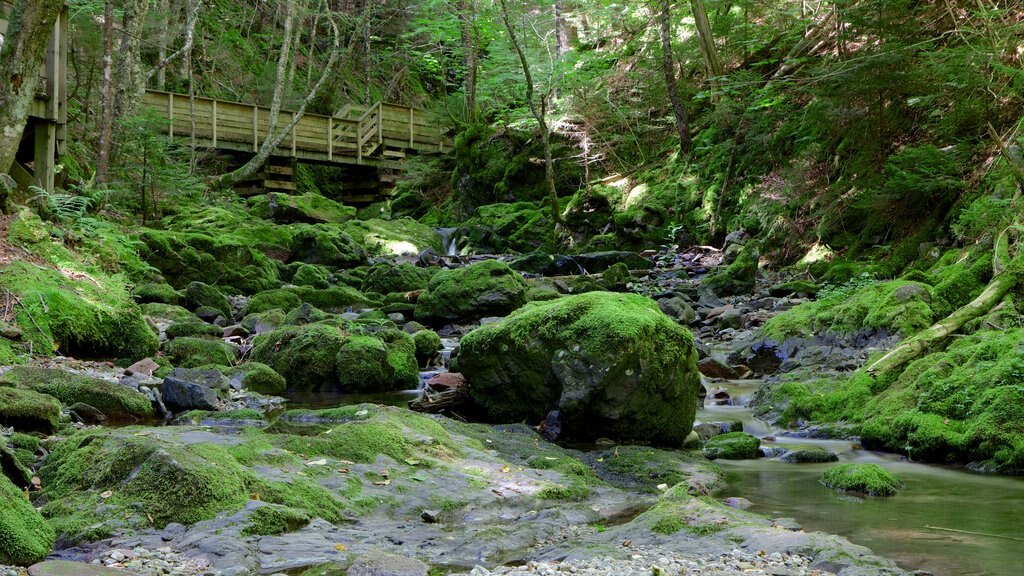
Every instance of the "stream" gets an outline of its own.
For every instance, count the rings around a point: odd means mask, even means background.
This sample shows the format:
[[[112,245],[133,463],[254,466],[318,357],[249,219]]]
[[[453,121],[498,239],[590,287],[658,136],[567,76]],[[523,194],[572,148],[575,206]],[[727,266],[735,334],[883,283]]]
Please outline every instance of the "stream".
[[[937,576],[989,576],[1018,574],[1024,571],[1024,479],[972,473],[962,469],[909,462],[898,455],[863,450],[849,441],[790,438],[776,434],[776,445],[814,444],[838,454],[841,462],[878,463],[902,478],[907,486],[896,496],[887,498],[861,497],[836,493],[817,482],[832,464],[794,464],[771,459],[717,461],[726,475],[729,488],[721,497],[740,496],[754,503],[749,510],[773,517],[793,518],[806,529],[838,534],[898,562],[903,568],[925,570]],[[753,418],[744,401],[761,383],[757,380],[722,382],[739,406],[709,406],[698,411],[698,421],[741,420],[747,432],[760,436],[775,434],[766,424]]]

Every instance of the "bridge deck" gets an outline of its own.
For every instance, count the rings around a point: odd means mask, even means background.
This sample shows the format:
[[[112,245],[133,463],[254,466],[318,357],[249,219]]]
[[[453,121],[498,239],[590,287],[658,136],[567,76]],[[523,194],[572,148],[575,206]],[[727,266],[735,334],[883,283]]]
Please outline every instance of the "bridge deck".
[[[375,166],[401,170],[406,153],[431,154],[444,152],[450,145],[442,133],[442,127],[423,111],[412,107],[378,102],[370,107],[347,105],[334,116],[305,114],[272,154],[307,161]],[[148,90],[142,103],[168,120],[168,136],[172,138],[191,138],[194,118],[195,135],[199,146],[243,152],[256,152],[269,134],[270,112],[268,108],[247,104],[196,97],[193,104],[187,95]],[[282,129],[292,121],[293,111],[280,111],[278,119],[278,129]]]

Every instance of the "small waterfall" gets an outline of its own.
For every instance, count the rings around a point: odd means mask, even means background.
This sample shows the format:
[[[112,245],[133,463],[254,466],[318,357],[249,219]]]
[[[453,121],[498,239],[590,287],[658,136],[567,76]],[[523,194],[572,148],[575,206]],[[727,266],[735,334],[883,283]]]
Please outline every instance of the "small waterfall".
[[[444,256],[458,256],[458,243],[457,228],[439,228],[437,232],[441,240],[444,253]]]

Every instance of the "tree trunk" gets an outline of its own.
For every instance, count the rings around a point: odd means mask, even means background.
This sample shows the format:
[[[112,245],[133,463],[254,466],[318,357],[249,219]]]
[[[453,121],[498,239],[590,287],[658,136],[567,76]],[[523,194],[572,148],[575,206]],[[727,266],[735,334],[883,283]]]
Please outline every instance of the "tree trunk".
[[[997,305],[1009,291],[1015,287],[1020,280],[1021,270],[1024,265],[1024,250],[1010,261],[1007,237],[1009,230],[1002,233],[996,243],[993,259],[994,276],[979,296],[934,325],[910,338],[867,367],[866,371],[872,375],[884,373],[897,368],[925,354],[934,346],[940,344],[970,321],[983,315]],[[1013,230],[1019,232],[1020,227]]]
[[[680,153],[682,157],[688,154],[691,142],[685,109],[679,95],[676,81],[675,68],[672,46],[670,0],[661,0],[661,20],[660,24],[663,55],[663,70],[669,96],[673,110],[680,142]]]
[[[570,44],[568,27],[563,16],[564,11],[562,2],[554,2],[553,8],[555,23],[556,49],[556,56],[559,59],[571,49]]]
[[[121,35],[114,64],[115,76],[114,93],[114,102],[115,118],[125,118],[133,115],[138,106],[145,88],[145,81],[141,72],[141,37],[146,14],[148,10],[148,0],[127,0],[124,5]]]
[[[158,89],[162,90],[164,80],[161,79],[164,75],[167,66],[187,54],[191,53],[194,44],[195,30],[199,17],[202,6],[202,0],[191,0],[192,4],[189,9],[185,27],[185,42],[181,49],[168,56],[161,58],[147,76],[147,80],[151,79],[156,76]]]
[[[291,24],[286,25],[286,32],[279,57],[277,83],[271,108],[267,138],[262,143],[257,153],[239,169],[222,175],[210,183],[211,188],[216,189],[229,188],[244,180],[265,164],[273,152],[298,123],[304,115],[306,108],[318,95],[333,71],[340,52],[340,32],[334,18],[327,16],[327,20],[332,29],[332,51],[321,76],[302,102],[287,126],[278,130],[277,121],[280,111],[284,88],[283,84],[288,71],[288,48],[291,38]],[[294,2],[288,2],[290,22]]]
[[[114,108],[113,95],[113,78],[112,74],[113,60],[113,39],[114,31],[113,0],[106,0],[104,12],[104,44],[101,110],[99,121],[99,135],[96,182],[106,182],[109,176],[110,150],[111,152]]]
[[[166,60],[168,46],[170,39],[169,26],[161,27],[158,37],[158,49],[157,60],[159,64]],[[154,71],[156,72],[155,87],[158,90],[165,90],[166,82],[166,69],[162,66],[158,66]],[[159,9],[161,18],[165,18],[168,23],[171,18],[170,9],[170,0],[160,0]]]
[[[470,120],[475,118],[476,111],[476,76],[477,72],[475,32],[475,0],[460,0],[459,7],[461,25],[460,32],[464,52],[465,80],[465,88],[466,107]]]
[[[706,9],[702,0],[690,0],[691,7],[694,17],[704,61],[710,75],[717,77],[722,75],[722,64],[716,49]]]
[[[553,240],[557,237],[558,226],[564,226],[564,221],[560,215],[555,180],[555,175],[550,144],[550,129],[546,119],[546,110],[547,96],[541,96],[539,105],[534,98],[535,89],[528,61],[519,42],[509,16],[506,0],[500,0],[501,16],[511,42],[519,58],[524,73],[526,84],[526,99],[532,114],[538,123],[541,131],[541,137],[545,155],[545,170],[552,223],[552,230]]]
[[[0,171],[7,172],[14,162],[38,83],[40,67],[46,62],[47,47],[56,21],[63,7],[63,0],[18,0],[12,9],[7,35],[0,50]]]

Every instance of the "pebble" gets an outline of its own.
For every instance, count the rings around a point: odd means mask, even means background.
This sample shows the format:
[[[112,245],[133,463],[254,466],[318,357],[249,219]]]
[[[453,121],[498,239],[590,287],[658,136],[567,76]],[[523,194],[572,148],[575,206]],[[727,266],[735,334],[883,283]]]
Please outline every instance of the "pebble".
[[[137,576],[220,576],[220,571],[212,568],[207,560],[188,557],[169,547],[160,547],[152,550],[140,547],[129,550],[125,549],[108,550],[99,557],[93,560],[92,563],[123,570]],[[7,576],[1,573],[0,576]]]

